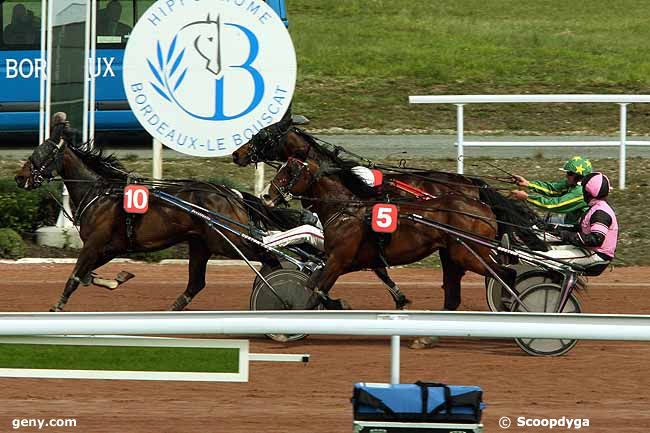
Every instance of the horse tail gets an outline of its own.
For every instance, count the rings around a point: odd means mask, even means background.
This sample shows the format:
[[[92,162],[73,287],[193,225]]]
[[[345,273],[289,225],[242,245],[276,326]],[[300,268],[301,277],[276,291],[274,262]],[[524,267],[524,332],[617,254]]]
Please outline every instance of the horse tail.
[[[498,234],[499,238],[506,233],[513,239],[518,240],[530,249],[540,251],[548,251],[546,243],[539,239],[531,227],[540,220],[535,213],[522,202],[516,200],[508,199],[497,191],[490,187],[484,181],[476,179],[475,184],[479,186],[479,196],[481,201],[490,206],[497,219],[498,227]]]

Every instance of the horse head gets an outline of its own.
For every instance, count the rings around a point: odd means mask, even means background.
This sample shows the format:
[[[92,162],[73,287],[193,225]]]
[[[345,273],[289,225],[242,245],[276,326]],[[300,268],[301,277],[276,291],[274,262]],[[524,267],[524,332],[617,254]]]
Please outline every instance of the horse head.
[[[305,158],[307,154],[301,155],[296,155],[300,152],[294,148],[299,145],[296,134],[292,127],[291,112],[291,108],[289,108],[280,121],[262,129],[256,134],[246,143],[236,150],[232,155],[234,163],[240,166],[246,166],[251,163],[278,161],[287,161],[290,156],[302,157]]]
[[[280,168],[266,189],[267,192],[263,194],[261,198],[267,206],[274,207],[281,203],[287,203],[296,195],[304,194],[311,186],[315,180],[319,167],[314,161],[310,160],[305,161],[290,157]]]
[[[206,60],[206,64],[205,69],[215,75],[219,75],[222,69],[220,43],[220,18],[218,17],[216,21],[211,20],[209,13],[206,20],[191,23],[182,28],[181,31],[189,30],[189,32],[196,35],[193,40],[194,47],[199,56]]]
[[[245,144],[240,147],[232,153],[233,162],[238,165],[243,167],[252,163],[276,161],[280,159],[278,150],[278,146],[275,145],[274,140],[268,128],[265,128],[256,134]]]
[[[28,159],[19,170],[15,176],[15,180],[18,186],[27,190],[35,189],[41,186],[44,182],[48,182],[52,180],[62,168],[62,164],[65,142],[62,138],[57,142],[51,139],[48,139],[38,146],[37,146]]]

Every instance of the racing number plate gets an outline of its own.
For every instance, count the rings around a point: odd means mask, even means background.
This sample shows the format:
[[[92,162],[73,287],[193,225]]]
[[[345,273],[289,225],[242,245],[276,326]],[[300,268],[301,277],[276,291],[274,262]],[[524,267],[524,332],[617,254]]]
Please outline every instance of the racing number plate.
[[[142,214],[148,212],[149,198],[149,189],[143,185],[126,185],[124,192],[124,200],[123,204],[124,210],[128,213]]]
[[[398,221],[398,209],[396,205],[388,204],[377,204],[373,206],[372,215],[372,227],[373,231],[383,233],[392,233],[397,229]]]

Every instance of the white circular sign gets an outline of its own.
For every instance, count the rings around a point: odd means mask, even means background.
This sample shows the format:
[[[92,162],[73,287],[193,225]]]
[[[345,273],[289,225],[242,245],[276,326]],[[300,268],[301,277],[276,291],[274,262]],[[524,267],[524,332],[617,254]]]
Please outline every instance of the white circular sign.
[[[288,108],[294,92],[297,66],[294,48],[286,27],[274,11],[263,0],[159,0],[150,7],[137,23],[130,36],[124,55],[123,77],[125,90],[130,107],[140,123],[152,136],[173,149],[186,154],[205,157],[226,156],[244,144],[258,131],[280,120]]]

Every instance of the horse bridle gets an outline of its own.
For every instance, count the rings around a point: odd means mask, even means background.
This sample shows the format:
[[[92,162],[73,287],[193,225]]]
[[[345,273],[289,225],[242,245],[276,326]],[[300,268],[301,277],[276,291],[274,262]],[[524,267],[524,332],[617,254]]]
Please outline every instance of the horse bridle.
[[[279,152],[278,150],[283,146],[289,133],[293,126],[289,123],[287,129],[283,128],[278,124],[272,125],[259,131],[249,142],[251,163],[265,162],[277,159]]]
[[[278,204],[280,196],[284,202],[289,203],[294,197],[291,191],[298,181],[299,181],[305,170],[310,174],[310,169],[308,163],[297,158],[290,157],[287,161],[282,167],[287,167],[291,164],[298,163],[300,168],[297,173],[293,175],[293,176],[289,181],[284,187],[279,186],[273,178],[270,183],[271,187],[275,188],[279,195],[279,196],[273,199],[272,203],[274,206]]]
[[[65,144],[65,141],[61,138],[58,144],[54,141],[48,138],[43,144],[49,144],[52,148],[45,160],[41,162],[34,160],[34,153],[28,159],[30,166],[30,176],[29,178],[33,186],[36,188],[40,187],[44,182],[49,182],[55,178],[56,176],[54,172],[62,155]],[[52,164],[56,165],[52,169],[48,169]]]

